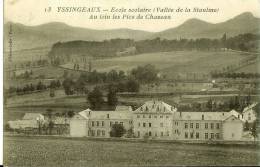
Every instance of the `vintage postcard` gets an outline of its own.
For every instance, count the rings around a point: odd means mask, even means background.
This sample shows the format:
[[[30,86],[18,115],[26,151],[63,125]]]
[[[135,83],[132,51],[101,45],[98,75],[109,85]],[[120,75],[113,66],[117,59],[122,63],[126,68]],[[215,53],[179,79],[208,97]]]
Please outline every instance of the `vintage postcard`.
[[[98,166],[103,167],[162,166],[259,166],[259,95],[260,73],[259,69],[260,51],[260,0],[254,0],[85,0],[4,0],[4,47],[3,126],[4,130],[3,165],[10,167],[31,167]]]

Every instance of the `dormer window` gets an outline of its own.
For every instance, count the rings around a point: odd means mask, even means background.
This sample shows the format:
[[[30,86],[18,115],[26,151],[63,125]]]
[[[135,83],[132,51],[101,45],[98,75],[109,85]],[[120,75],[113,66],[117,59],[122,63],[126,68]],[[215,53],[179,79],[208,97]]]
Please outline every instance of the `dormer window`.
[[[148,111],[149,110],[147,106],[146,107],[146,111]]]
[[[143,108],[141,106],[140,110],[143,111]]]

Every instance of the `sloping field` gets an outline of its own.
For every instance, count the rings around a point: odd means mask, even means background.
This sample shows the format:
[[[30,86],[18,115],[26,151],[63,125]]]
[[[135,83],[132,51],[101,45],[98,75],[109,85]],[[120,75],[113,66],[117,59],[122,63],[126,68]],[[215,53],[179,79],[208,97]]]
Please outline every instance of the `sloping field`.
[[[249,54],[240,53],[229,51],[219,51],[215,52],[211,51],[173,51],[175,52],[170,52],[150,53],[131,56],[120,57],[103,59],[95,60],[92,61],[92,69],[102,72],[106,72],[112,69],[119,70],[128,71],[135,67],[139,65],[152,64],[156,66],[160,70],[164,73],[168,74],[179,73],[207,73],[211,71],[216,69],[220,69],[229,65],[238,64],[242,60],[250,56]],[[62,66],[68,68],[73,68],[74,64],[66,64]],[[84,70],[84,65],[80,63],[80,70]]]
[[[259,63],[260,63],[258,60],[258,62],[251,64],[241,68],[235,72],[253,73],[257,73],[256,72],[260,73],[260,67]]]

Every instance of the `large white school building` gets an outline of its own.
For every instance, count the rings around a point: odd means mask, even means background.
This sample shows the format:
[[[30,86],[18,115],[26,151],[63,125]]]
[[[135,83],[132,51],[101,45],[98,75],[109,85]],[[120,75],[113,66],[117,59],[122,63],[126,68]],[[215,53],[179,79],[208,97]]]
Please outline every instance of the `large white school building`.
[[[152,139],[182,140],[241,140],[242,136],[244,119],[242,115],[233,110],[229,112],[179,112],[176,107],[167,104],[161,101],[148,101],[140,107],[133,111],[131,107],[127,106],[120,106],[116,107],[115,111],[93,111],[89,109],[80,112],[73,117],[70,122],[70,135],[74,137],[110,137],[111,128],[113,124],[122,124],[126,130],[133,129],[134,137],[138,138],[142,138],[146,137]]]

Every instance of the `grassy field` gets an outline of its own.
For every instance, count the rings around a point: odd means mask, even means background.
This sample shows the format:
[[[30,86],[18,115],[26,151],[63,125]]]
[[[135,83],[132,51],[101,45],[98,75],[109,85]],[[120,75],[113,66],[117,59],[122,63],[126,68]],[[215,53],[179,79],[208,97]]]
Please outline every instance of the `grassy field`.
[[[93,69],[104,72],[104,71],[108,71],[112,69],[128,71],[135,67],[139,65],[149,64],[153,64],[160,70],[169,75],[176,73],[185,73],[189,72],[196,73],[207,73],[215,69],[220,69],[228,65],[234,64],[238,64],[240,60],[251,56],[247,54],[228,51],[225,52],[221,51],[216,52],[210,51],[211,52],[201,51],[175,51],[173,52],[149,53],[132,56],[118,57],[99,60],[94,60],[92,63]],[[74,64],[67,64],[63,67],[69,68],[73,68]],[[83,64],[81,64],[79,68],[83,68]]]
[[[259,74],[260,70],[259,72],[260,69],[259,64],[260,62],[256,62],[256,63],[251,64],[247,66],[241,68],[236,71],[237,72],[251,73],[255,73],[258,72]]]
[[[79,167],[88,166],[137,166],[152,166],[195,165],[199,166],[206,165],[210,166],[213,165],[258,165],[258,149],[251,146],[222,146],[206,145],[186,144],[164,143],[147,143],[104,141],[91,141],[75,139],[27,137],[4,137],[4,166],[29,167],[39,167],[48,166],[52,167],[65,166],[75,166]]]

